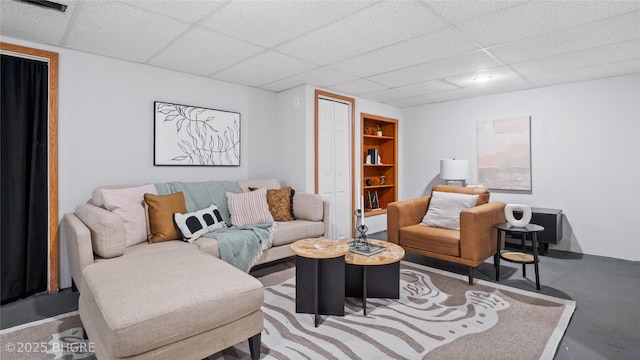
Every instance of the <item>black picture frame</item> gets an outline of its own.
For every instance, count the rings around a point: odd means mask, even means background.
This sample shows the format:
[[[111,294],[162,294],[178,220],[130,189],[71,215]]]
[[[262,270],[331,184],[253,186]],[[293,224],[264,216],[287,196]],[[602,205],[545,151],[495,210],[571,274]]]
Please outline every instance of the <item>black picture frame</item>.
[[[368,192],[369,197],[370,207],[372,209],[379,209],[379,201],[377,191],[372,191]]]
[[[240,113],[166,102],[154,101],[154,166],[240,166],[240,151],[241,147],[240,126]]]

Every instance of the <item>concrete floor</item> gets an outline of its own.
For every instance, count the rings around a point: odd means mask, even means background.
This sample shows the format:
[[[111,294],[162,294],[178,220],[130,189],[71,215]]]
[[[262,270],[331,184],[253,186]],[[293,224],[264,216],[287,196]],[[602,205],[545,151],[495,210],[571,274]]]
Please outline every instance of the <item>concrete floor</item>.
[[[540,261],[540,269],[541,293],[562,298],[576,300],[577,307],[554,359],[558,360],[581,359],[598,360],[596,359],[623,360],[640,359],[640,262],[635,262],[609,258],[556,251],[550,250]],[[0,307],[0,328],[4,329],[25,323],[77,310],[78,293],[68,289],[55,294],[41,294],[17,301]],[[522,278],[521,265],[505,262],[501,262],[501,284],[536,292],[534,273],[532,264],[527,269],[528,278]],[[461,274],[466,274],[466,267],[418,255],[407,253],[405,260]],[[487,262],[476,268],[475,275],[477,279],[495,282],[495,271],[491,258]],[[386,240],[386,233],[370,234],[371,238]],[[255,272],[255,276],[274,269],[262,268]]]

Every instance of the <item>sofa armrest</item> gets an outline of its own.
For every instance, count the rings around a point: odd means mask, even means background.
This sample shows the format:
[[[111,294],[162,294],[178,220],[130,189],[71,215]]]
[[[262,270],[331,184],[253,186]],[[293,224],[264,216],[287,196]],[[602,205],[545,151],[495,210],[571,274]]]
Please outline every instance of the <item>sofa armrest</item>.
[[[104,258],[111,258],[123,255],[126,245],[124,223],[119,215],[113,213],[103,208],[88,204],[77,205],[75,210],[75,214],[84,224],[90,230],[91,236],[91,242],[94,253]]]
[[[485,204],[461,211],[460,216],[460,244],[461,258],[476,260],[484,260],[496,253],[496,243],[497,231],[492,225],[505,222],[504,208],[507,205],[503,202],[491,202]]]
[[[84,285],[82,274],[83,269],[87,266],[94,263],[94,258],[91,239],[91,234],[89,228],[74,214],[64,214],[62,221],[62,227],[66,240],[67,252],[70,268],[71,275],[81,294],[83,289],[80,288]]]
[[[387,232],[388,241],[397,244],[399,243],[399,230],[404,227],[412,225],[419,224],[425,216],[430,198],[431,197],[427,196],[408,200],[390,203],[387,207]]]

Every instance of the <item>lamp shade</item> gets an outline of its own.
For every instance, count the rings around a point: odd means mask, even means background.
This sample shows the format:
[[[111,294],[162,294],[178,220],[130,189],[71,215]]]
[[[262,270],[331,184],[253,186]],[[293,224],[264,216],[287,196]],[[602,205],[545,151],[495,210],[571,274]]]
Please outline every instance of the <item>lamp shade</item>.
[[[469,169],[468,160],[445,159],[440,161],[440,177],[445,180],[466,180],[469,175]]]

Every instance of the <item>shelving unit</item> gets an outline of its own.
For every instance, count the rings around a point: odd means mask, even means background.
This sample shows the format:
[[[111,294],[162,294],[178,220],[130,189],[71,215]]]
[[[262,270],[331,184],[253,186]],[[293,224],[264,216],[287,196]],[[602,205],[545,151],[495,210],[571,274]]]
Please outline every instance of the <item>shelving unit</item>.
[[[365,198],[365,209],[364,216],[372,216],[386,213],[386,208],[389,203],[397,201],[398,156],[397,147],[398,126],[397,119],[390,118],[369,114],[361,113],[361,157],[362,161],[361,170],[361,193]],[[368,196],[373,192],[377,193],[378,199],[379,210],[372,210]],[[380,163],[377,163],[376,159],[372,159],[371,164],[366,163],[367,157],[370,149],[376,149],[380,158]],[[366,185],[366,180],[371,180],[372,185]],[[378,129],[382,130],[382,136],[377,134]],[[381,176],[385,177],[384,184],[381,183]]]

